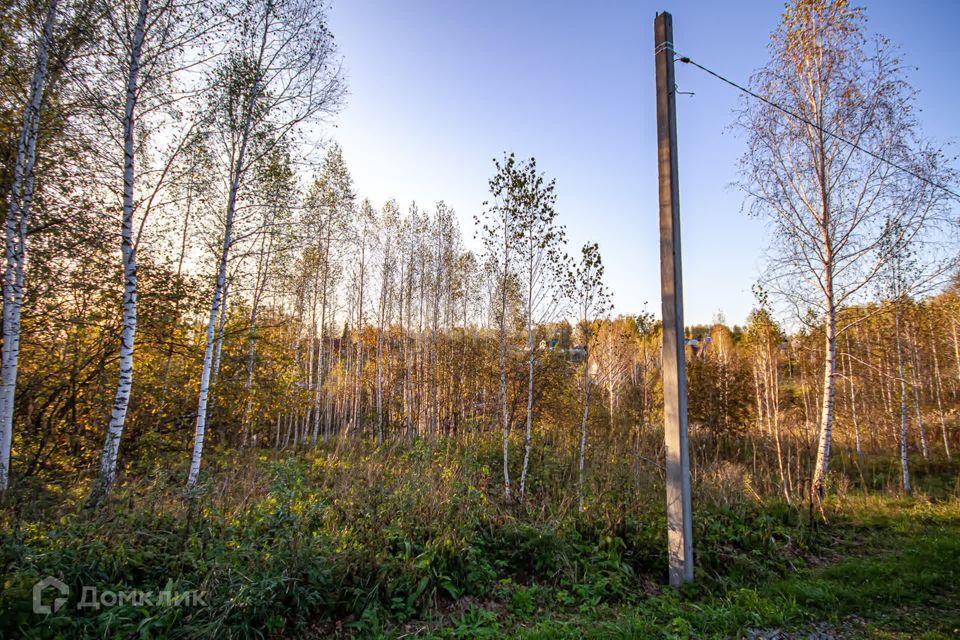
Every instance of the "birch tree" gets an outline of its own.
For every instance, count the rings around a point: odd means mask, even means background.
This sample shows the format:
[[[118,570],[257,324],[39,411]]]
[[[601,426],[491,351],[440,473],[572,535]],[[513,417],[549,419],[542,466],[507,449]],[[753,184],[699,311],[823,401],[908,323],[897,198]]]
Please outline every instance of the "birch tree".
[[[556,224],[555,196],[555,181],[546,181],[542,173],[538,173],[535,159],[531,158],[522,165],[519,177],[516,222],[516,254],[518,275],[522,289],[527,338],[527,396],[524,450],[519,493],[522,500],[525,496],[527,474],[530,456],[534,406],[536,351],[537,342],[535,332],[536,327],[554,319],[557,310],[559,281],[562,262],[562,248],[565,241],[564,229]]]
[[[781,432],[780,389],[780,346],[785,338],[768,310],[766,294],[761,290],[758,295],[760,306],[752,312],[749,319],[746,336],[746,345],[753,361],[755,390],[757,398],[756,411],[762,430],[771,435],[774,439],[781,490],[786,500],[790,503],[791,497],[786,475]]]
[[[350,174],[344,161],[341,148],[334,144],[327,152],[319,174],[311,186],[306,199],[305,214],[306,218],[305,227],[312,240],[311,244],[317,257],[314,281],[319,281],[317,298],[320,306],[319,335],[317,354],[317,377],[315,385],[313,415],[313,444],[317,442],[320,426],[321,405],[326,364],[324,360],[329,295],[339,271],[335,253],[344,242],[355,205],[355,195]]]
[[[288,150],[280,145],[258,166],[257,177],[260,205],[264,218],[260,229],[253,286],[251,295],[246,372],[245,392],[247,399],[243,415],[243,445],[248,444],[251,431],[254,397],[253,393],[256,358],[257,326],[258,317],[272,272],[271,267],[275,258],[274,250],[289,244],[281,236],[279,226],[290,221],[289,210],[293,208],[293,199],[296,194],[296,182]]]
[[[9,482],[14,406],[20,347],[20,321],[23,299],[24,272],[27,255],[26,243],[35,178],[36,151],[42,104],[49,56],[57,14],[58,0],[50,0],[37,45],[36,61],[23,114],[5,224],[5,255],[6,261],[3,280],[3,332],[2,365],[0,369],[0,491],[6,491]]]
[[[597,243],[582,246],[579,261],[574,265],[568,266],[564,284],[564,292],[577,311],[577,323],[585,353],[583,369],[583,409],[581,421],[579,453],[578,460],[578,508],[581,513],[584,509],[584,494],[583,490],[590,394],[590,358],[593,335],[592,326],[596,319],[601,317],[611,309],[610,295],[603,282],[604,269]]]
[[[495,315],[498,328],[499,356],[499,387],[498,412],[502,427],[504,493],[508,500],[512,497],[509,467],[509,419],[507,403],[507,360],[508,318],[507,314],[510,284],[515,281],[516,239],[519,212],[525,203],[524,165],[517,163],[514,154],[509,154],[502,161],[494,159],[496,173],[489,181],[489,189],[492,199],[484,203],[486,209],[481,217],[476,217],[476,222],[481,231],[488,266],[496,283],[497,299]]]
[[[893,338],[895,349],[898,382],[900,387],[899,417],[899,450],[901,470],[902,487],[905,493],[911,493],[911,487],[908,457],[907,426],[907,385],[901,333],[903,322],[903,304],[907,295],[907,290],[912,260],[908,247],[902,239],[902,229],[896,220],[890,219],[887,224],[881,250],[889,254],[890,258],[885,263],[882,272],[882,288],[892,302],[894,322]]]
[[[219,97],[219,104],[213,105],[222,113],[227,131],[229,167],[229,184],[222,241],[206,332],[206,345],[201,376],[194,443],[187,483],[189,492],[198,482],[205,436],[209,387],[215,343],[215,326],[225,286],[238,198],[250,165],[295,134],[301,126],[337,109],[345,92],[331,32],[327,29],[326,6],[314,0],[251,0],[243,4],[236,16],[235,49],[228,55],[228,63],[216,73],[214,95]]]
[[[838,310],[857,301],[889,256],[878,251],[888,217],[894,209],[908,235],[923,227],[931,211],[931,192],[921,192],[925,200],[901,209],[904,180],[918,182],[916,175],[939,182],[943,172],[942,153],[922,140],[914,113],[914,94],[906,81],[904,67],[885,38],[867,39],[862,11],[842,0],[798,0],[788,6],[769,46],[770,62],[752,78],[752,89],[766,101],[747,102],[737,123],[747,138],[747,149],[741,161],[742,184],[750,212],[767,219],[773,233],[767,281],[772,291],[789,303],[802,321],[808,309],[823,327],[824,353],[815,466],[812,476],[812,497],[822,497],[829,462],[834,413],[837,338],[848,326],[838,326]]]
[[[376,398],[377,424],[376,437],[378,446],[382,446],[384,441],[384,390],[385,362],[384,337],[388,330],[391,309],[390,300],[396,277],[396,248],[394,236],[399,231],[400,217],[396,201],[390,200],[383,207],[379,218],[380,254],[380,286],[377,319],[378,324],[376,362]]]
[[[121,238],[120,244],[123,279],[123,303],[119,358],[119,378],[101,457],[99,473],[86,504],[90,507],[99,505],[109,492],[116,476],[117,460],[134,378],[134,348],[137,325],[137,253],[146,220],[157,194],[164,186],[178,154],[190,146],[192,127],[186,127],[186,134],[174,135],[176,140],[146,196],[136,197],[135,186],[139,181],[134,159],[139,151],[135,136],[147,129],[140,120],[142,100],[145,94],[153,93],[154,101],[146,110],[169,109],[185,96],[169,82],[157,87],[176,70],[175,58],[207,32],[210,17],[203,3],[175,3],[171,0],[138,0],[108,6],[105,13],[108,46],[119,44],[125,58],[116,65],[122,72],[122,105],[119,117],[122,143]],[[139,210],[141,219],[135,231],[134,215]],[[103,110],[109,115],[111,111],[109,101]]]

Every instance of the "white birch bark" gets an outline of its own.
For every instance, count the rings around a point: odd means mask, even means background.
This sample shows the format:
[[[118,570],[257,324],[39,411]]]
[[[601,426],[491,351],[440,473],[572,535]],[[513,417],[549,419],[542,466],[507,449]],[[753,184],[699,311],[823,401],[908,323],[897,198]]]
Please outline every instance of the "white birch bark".
[[[908,344],[910,351],[912,368],[911,375],[912,388],[914,397],[919,437],[921,445],[921,452],[925,460],[929,458],[929,452],[922,415],[921,400],[922,388],[920,380],[919,363],[919,359],[917,354],[916,343],[908,324],[906,331]]]
[[[377,430],[376,437],[378,446],[382,446],[384,438],[383,376],[384,372],[383,353],[384,334],[387,328],[388,320],[387,316],[388,310],[388,295],[390,272],[392,268],[392,239],[390,235],[392,228],[388,227],[384,247],[381,277],[381,286],[378,319],[379,327],[377,339],[376,364],[376,390]]]
[[[907,437],[907,392],[900,335],[900,304],[899,299],[895,305],[895,342],[899,379],[901,388],[900,409],[900,430],[899,434],[900,448],[900,458],[902,474],[902,482],[904,493],[911,494],[911,486],[909,472]]]
[[[222,295],[226,285],[228,259],[231,246],[231,236],[236,207],[236,202],[244,167],[245,158],[251,131],[254,107],[260,90],[261,66],[269,29],[269,15],[266,15],[257,63],[257,70],[246,109],[240,147],[235,162],[228,199],[223,243],[220,257],[217,277],[206,332],[206,346],[201,377],[194,444],[187,484],[187,492],[195,488],[199,477],[206,427],[206,418],[210,381],[214,352],[214,332]]]
[[[527,308],[528,368],[528,381],[524,452],[521,475],[520,488],[520,494],[521,500],[525,495],[526,480],[531,446],[534,383],[535,353],[533,322],[533,299],[534,293],[533,289],[534,271],[531,266],[529,273],[527,300]]]
[[[137,20],[131,42],[131,48],[127,79],[123,125],[124,147],[123,216],[121,231],[121,249],[124,275],[123,322],[119,360],[120,372],[118,384],[101,460],[99,476],[87,502],[88,506],[96,506],[106,497],[115,479],[118,452],[126,417],[133,380],[134,354],[134,345],[137,322],[137,269],[135,248],[133,240],[134,186],[135,172],[134,159],[135,111],[139,88],[140,62],[149,5],[148,0],[139,0]]]
[[[769,405],[767,409],[768,417],[772,417],[772,429],[775,440],[778,460],[778,466],[782,490],[787,503],[791,502],[791,494],[788,482],[786,477],[780,428],[779,385],[779,373],[777,356],[773,349],[768,349],[769,358],[767,363],[768,379],[766,386]]]
[[[431,439],[435,439],[438,428],[438,358],[438,336],[442,279],[443,243],[444,224],[442,211],[439,207],[436,214],[437,234],[437,243],[435,259],[435,269],[433,287],[433,302],[431,329],[430,365],[431,373],[431,412],[429,426],[429,432]]]
[[[43,28],[43,34],[38,46],[37,59],[31,81],[28,101],[24,111],[5,226],[5,251],[6,265],[3,282],[3,333],[2,366],[0,370],[0,491],[6,491],[9,482],[13,426],[14,403],[18,368],[20,337],[20,321],[26,256],[26,239],[34,181],[34,168],[36,157],[36,147],[42,99],[53,29],[57,13],[57,0],[50,0]]]
[[[257,317],[261,299],[267,282],[273,244],[274,234],[268,230],[265,237],[261,241],[261,248],[251,306],[250,321],[250,327],[248,337],[247,376],[245,386],[245,391],[247,398],[243,420],[243,446],[249,445],[254,398],[253,393],[253,388],[256,354],[256,337]],[[266,248],[263,241],[267,241]]]
[[[821,211],[820,230],[821,234],[823,286],[825,317],[825,343],[824,368],[821,409],[819,419],[817,454],[812,486],[812,491],[819,500],[823,498],[825,481],[829,463],[833,421],[834,405],[836,358],[836,303],[833,278],[834,274],[833,241],[830,228],[831,216],[828,179],[822,131],[819,140],[819,184],[821,192]]]
[[[851,362],[849,337],[845,335],[846,356],[844,370],[844,375],[847,379],[851,408],[852,420],[855,433],[855,447],[858,460],[862,455],[862,451],[856,401],[856,389],[852,377],[852,372],[853,368]]]
[[[932,317],[928,313],[928,321],[934,366],[935,388],[938,412],[945,452],[948,461],[952,460],[942,401],[942,384],[937,345],[937,338],[933,328]]]
[[[584,484],[585,452],[587,437],[587,429],[589,410],[590,374],[590,364],[589,359],[590,355],[589,336],[588,332],[585,346],[586,356],[584,362],[584,394],[583,398],[584,404],[581,426],[578,473],[578,511],[584,512],[584,497],[583,488]]]
[[[505,496],[508,500],[511,496],[511,488],[509,472],[509,423],[507,409],[506,356],[506,322],[508,277],[510,261],[510,237],[511,231],[507,216],[504,212],[504,224],[503,235],[504,243],[503,264],[499,321],[499,339],[500,343],[499,356],[500,378],[500,406],[503,428],[503,468]]]
[[[363,314],[365,275],[366,252],[366,221],[365,219],[361,233],[361,246],[358,277],[359,288],[357,314],[357,335],[356,356],[354,376],[354,393],[352,415],[353,430],[358,436],[362,428],[361,403],[362,388],[361,383],[363,347],[363,335],[364,321]]]
[[[407,261],[406,286],[406,313],[404,322],[404,300],[401,294],[400,309],[401,317],[400,322],[402,333],[403,365],[404,369],[403,377],[404,404],[406,439],[408,448],[412,446],[412,392],[411,375],[412,377],[410,346],[411,314],[412,283],[413,275],[413,257],[411,252]],[[401,281],[401,291],[404,285]],[[412,240],[409,246],[412,248]]]
[[[317,380],[314,401],[314,420],[312,442],[312,446],[316,446],[318,440],[321,415],[321,406],[324,378],[324,355],[326,320],[328,278],[330,262],[330,252],[332,237],[333,211],[326,223],[326,234],[323,252],[323,260],[321,266],[323,271],[320,301],[320,316],[319,339],[317,358]]]
[[[232,277],[229,278],[224,286],[216,333],[216,343],[213,367],[211,374],[211,386],[216,387],[217,380],[219,376],[223,341],[223,336],[228,308],[228,299]]]

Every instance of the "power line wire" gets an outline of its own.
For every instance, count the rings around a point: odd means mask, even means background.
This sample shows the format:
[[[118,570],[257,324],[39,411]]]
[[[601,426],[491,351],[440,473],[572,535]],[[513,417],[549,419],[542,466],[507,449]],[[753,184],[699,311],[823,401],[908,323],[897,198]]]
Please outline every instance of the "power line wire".
[[[902,165],[890,160],[875,152],[862,146],[855,142],[818,125],[793,111],[733,81],[679,53],[668,47],[680,62],[694,66],[725,83],[746,94],[765,103],[787,115],[816,129],[824,134],[850,146],[855,149],[905,173],[931,186],[940,189],[960,201],[960,195],[946,186],[933,181]]]

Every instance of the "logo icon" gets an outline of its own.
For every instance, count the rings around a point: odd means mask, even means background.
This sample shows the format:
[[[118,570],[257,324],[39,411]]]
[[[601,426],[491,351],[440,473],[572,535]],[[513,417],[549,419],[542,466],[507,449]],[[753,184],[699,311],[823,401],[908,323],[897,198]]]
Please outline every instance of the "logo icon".
[[[41,614],[48,614],[59,611],[67,602],[66,596],[69,594],[69,587],[62,581],[52,576],[48,576],[35,584],[33,588],[32,601],[34,613]],[[55,588],[62,597],[55,597],[52,606],[43,604],[43,592],[51,587]]]

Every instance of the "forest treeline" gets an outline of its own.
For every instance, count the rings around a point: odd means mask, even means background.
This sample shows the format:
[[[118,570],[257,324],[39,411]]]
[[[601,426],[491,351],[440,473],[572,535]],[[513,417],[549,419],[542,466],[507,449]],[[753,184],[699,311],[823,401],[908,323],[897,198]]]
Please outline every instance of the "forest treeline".
[[[617,438],[639,443],[641,433],[660,429],[660,328],[651,314],[613,316],[598,246],[568,249],[553,183],[533,161],[507,154],[493,162],[489,201],[478,206],[476,238],[465,238],[456,213],[444,203],[373,203],[356,193],[342,150],[333,142],[318,150],[317,131],[343,104],[347,88],[323,3],[310,0],[175,2],[13,1],[4,5],[3,183],[5,238],[2,429],[3,477],[88,474],[98,466],[88,503],[96,506],[107,496],[119,470],[139,459],[181,452],[189,489],[198,484],[204,446],[300,451],[335,439],[368,438],[380,445],[500,433],[504,494],[524,498],[530,455],[560,433],[574,436],[581,488],[592,448]],[[740,124],[750,135],[742,182],[754,212],[771,216],[779,252],[764,283],[799,312],[788,330],[776,322],[766,288],[757,287],[757,307],[745,325],[689,328],[689,419],[695,429],[773,443],[779,490],[789,499],[822,491],[831,444],[899,456],[903,488],[909,491],[909,452],[948,456],[954,447],[960,373],[958,286],[941,288],[954,267],[947,238],[933,242],[949,213],[935,180],[951,178],[940,151],[919,141],[900,64],[883,50],[870,59],[857,36],[862,13],[841,3],[801,3],[786,13],[781,32],[820,40],[809,14],[820,10],[843,35],[850,57],[826,62],[817,93],[862,86],[858,102],[845,95],[818,116],[858,130],[861,138],[915,159],[913,173],[905,174],[820,134],[808,168],[799,162],[810,131],[764,106],[744,108]],[[771,52],[782,59],[798,59],[797,44],[786,36]],[[794,163],[788,177],[776,175],[786,156]]]

